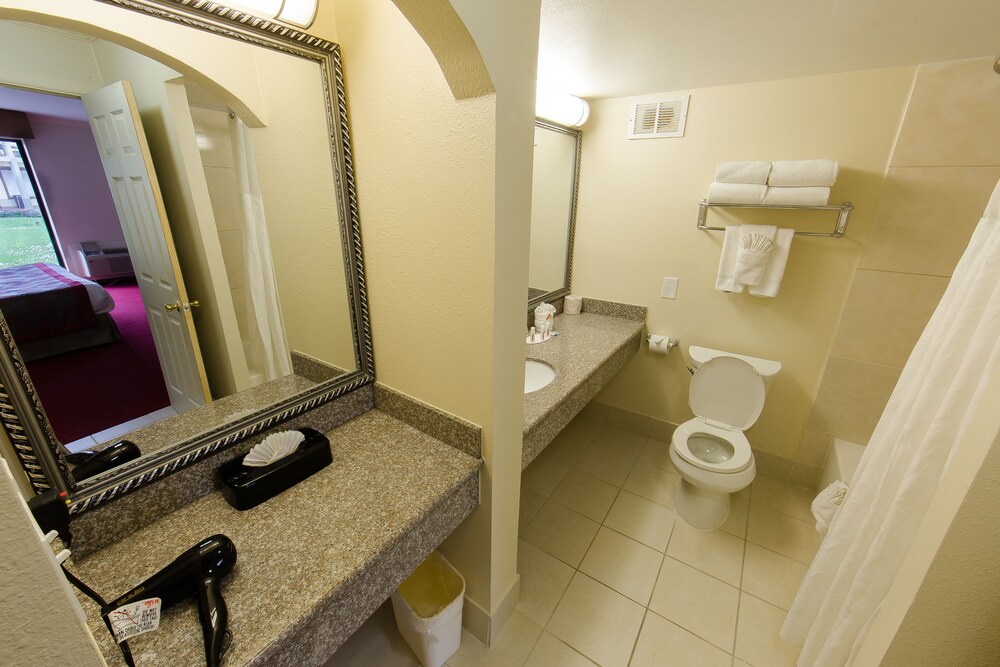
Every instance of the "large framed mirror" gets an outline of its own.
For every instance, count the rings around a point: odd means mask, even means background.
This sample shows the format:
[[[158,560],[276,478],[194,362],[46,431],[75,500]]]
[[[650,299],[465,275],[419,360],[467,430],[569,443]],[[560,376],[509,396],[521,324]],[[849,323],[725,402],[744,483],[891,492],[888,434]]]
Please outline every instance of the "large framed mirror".
[[[73,514],[92,508],[285,420],[374,381],[374,368],[340,51],[336,44],[203,0],[67,0],[52,8],[27,0],[0,2],[1,48],[16,53],[0,71],[0,110],[26,121],[27,132],[0,128],[0,177],[6,190],[0,196],[0,298],[0,371],[0,423],[34,489],[66,491]],[[138,445],[141,456],[91,478],[73,474],[77,451],[99,451],[124,437]],[[13,228],[49,243],[48,256],[3,250]],[[114,170],[135,155],[146,155],[144,176]],[[23,279],[27,287],[20,293],[7,288]]]
[[[582,132],[578,129],[565,126],[536,117],[535,130],[529,262],[529,286],[528,303],[530,307],[542,302],[555,300],[568,294],[571,282],[573,245],[582,141]]]

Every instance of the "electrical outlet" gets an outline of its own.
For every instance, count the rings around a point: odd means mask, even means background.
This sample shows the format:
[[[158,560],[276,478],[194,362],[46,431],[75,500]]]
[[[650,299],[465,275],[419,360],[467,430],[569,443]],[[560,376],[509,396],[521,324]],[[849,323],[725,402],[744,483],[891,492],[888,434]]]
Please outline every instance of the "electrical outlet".
[[[677,290],[679,279],[675,277],[664,277],[661,290],[661,297],[663,298],[676,299]]]

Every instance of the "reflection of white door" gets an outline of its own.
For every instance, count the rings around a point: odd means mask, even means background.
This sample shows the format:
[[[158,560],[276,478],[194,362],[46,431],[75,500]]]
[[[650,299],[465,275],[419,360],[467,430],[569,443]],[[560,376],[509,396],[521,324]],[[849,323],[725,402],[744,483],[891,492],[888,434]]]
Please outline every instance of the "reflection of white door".
[[[172,406],[179,412],[205,404],[209,397],[207,381],[188,301],[160,191],[131,87],[128,81],[120,81],[82,97],[128,246]]]

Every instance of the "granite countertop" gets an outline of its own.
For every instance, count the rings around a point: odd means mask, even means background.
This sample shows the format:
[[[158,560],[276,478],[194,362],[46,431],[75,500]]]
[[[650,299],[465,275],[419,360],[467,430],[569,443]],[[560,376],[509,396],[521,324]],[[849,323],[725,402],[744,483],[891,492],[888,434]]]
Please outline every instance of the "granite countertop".
[[[334,463],[301,483],[251,510],[240,512],[230,507],[218,491],[205,496],[70,566],[82,579],[109,600],[128,591],[201,539],[223,532],[237,547],[237,565],[222,585],[233,639],[222,666],[247,665],[320,665],[343,643],[417,565],[478,505],[480,461],[378,410],[371,410],[328,433]],[[129,640],[137,665],[205,665],[204,646],[195,603],[190,600],[164,612],[159,630]],[[110,666],[125,664],[100,617],[96,604],[81,596],[91,630]]]
[[[560,334],[543,343],[526,345],[526,358],[544,362],[553,367],[556,374],[554,380],[544,388],[525,395],[522,461],[522,469],[526,467],[562,429],[625,364],[639,350],[643,320],[627,319],[584,312],[577,315],[560,314],[555,317],[554,329]]]

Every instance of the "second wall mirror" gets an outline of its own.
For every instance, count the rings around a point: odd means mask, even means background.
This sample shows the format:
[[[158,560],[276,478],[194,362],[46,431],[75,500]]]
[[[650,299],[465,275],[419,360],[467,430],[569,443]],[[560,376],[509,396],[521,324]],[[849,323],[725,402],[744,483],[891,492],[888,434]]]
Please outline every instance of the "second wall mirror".
[[[539,118],[535,122],[535,144],[533,168],[528,305],[532,306],[543,301],[557,299],[569,293],[571,277],[574,233],[582,138],[582,131]]]

